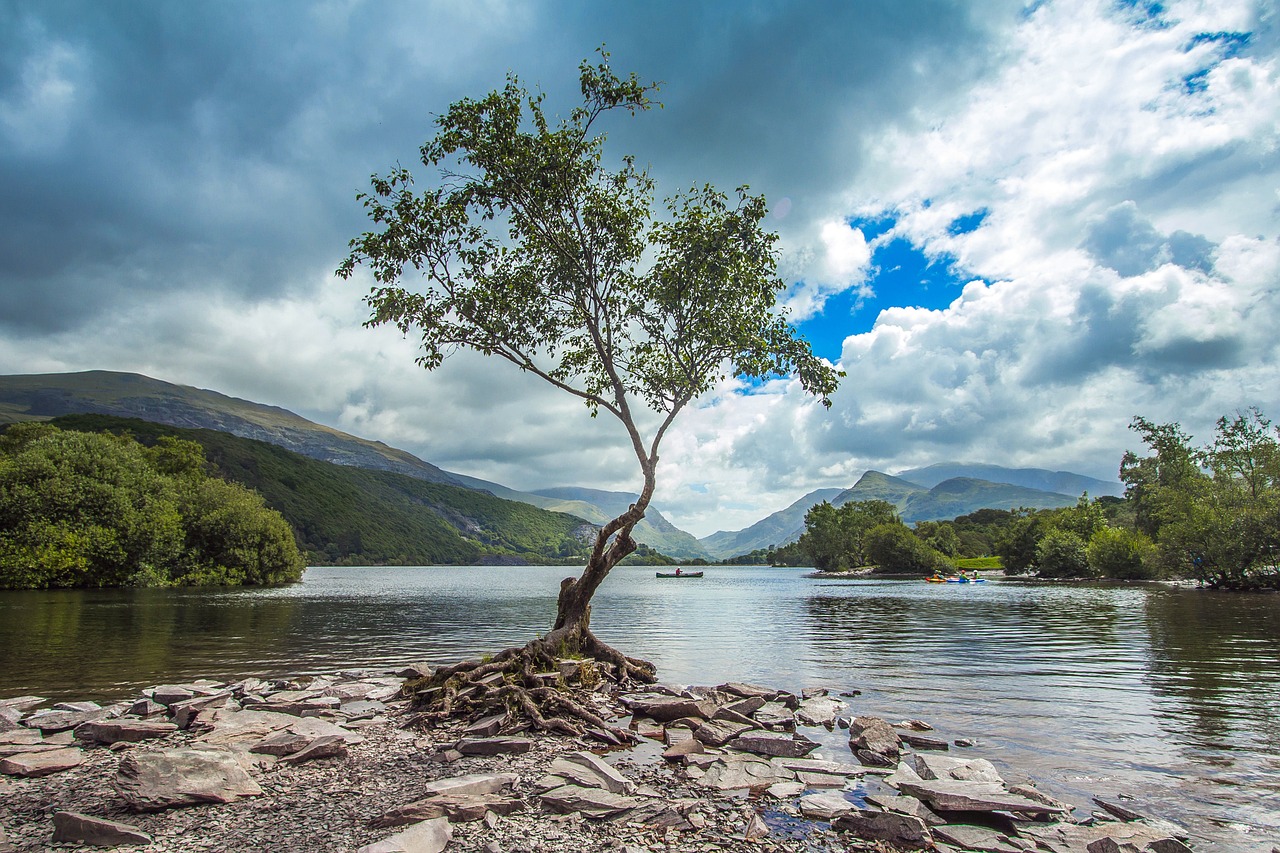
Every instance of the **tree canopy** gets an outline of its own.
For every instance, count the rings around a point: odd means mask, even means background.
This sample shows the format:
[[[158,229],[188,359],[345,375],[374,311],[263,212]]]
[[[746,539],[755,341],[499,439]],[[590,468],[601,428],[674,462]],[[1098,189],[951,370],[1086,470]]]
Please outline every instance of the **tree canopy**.
[[[432,180],[423,190],[406,167],[371,177],[371,191],[358,196],[376,228],[351,241],[351,253],[337,271],[344,279],[366,264],[375,279],[367,298],[370,326],[389,324],[419,337],[421,366],[435,370],[458,347],[498,357],[584,401],[594,415],[603,411],[620,422],[639,464],[644,483],[634,506],[601,529],[583,576],[562,586],[556,628],[586,628],[588,601],[612,566],[636,549],[630,534],[653,496],[660,443],[674,420],[692,401],[729,376],[750,379],[791,376],[828,406],[839,373],[814,354],[776,305],[784,284],[777,274],[776,235],[763,228],[766,201],[742,186],[730,195],[705,184],[655,202],[655,183],[630,155],[608,164],[598,126],[606,115],[620,111],[634,115],[651,109],[657,85],[614,74],[602,49],[599,62],[580,64],[581,103],[558,121],[546,112],[544,94],[529,91],[515,75],[486,97],[456,101],[436,121],[437,132],[419,151]],[[658,415],[647,429],[638,405]]]
[[[269,584],[298,580],[304,566],[291,530],[279,514],[266,508],[258,494],[205,474],[203,449],[196,443],[164,437],[150,449],[127,437],[61,430],[41,423],[12,425],[0,438],[0,588]]]

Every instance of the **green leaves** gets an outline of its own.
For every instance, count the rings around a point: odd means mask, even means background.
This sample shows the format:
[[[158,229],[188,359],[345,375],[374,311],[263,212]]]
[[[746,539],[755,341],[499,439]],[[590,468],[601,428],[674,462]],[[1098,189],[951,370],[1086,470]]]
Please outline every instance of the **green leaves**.
[[[418,192],[407,169],[371,178],[371,191],[359,196],[376,228],[351,242],[351,253],[336,272],[345,279],[367,264],[376,283],[367,297],[371,326],[386,324],[420,335],[420,365],[435,370],[455,346],[501,357],[622,420],[643,466],[652,466],[662,434],[679,411],[728,375],[750,378],[793,375],[828,406],[840,374],[815,356],[775,307],[783,283],[776,274],[775,236],[761,227],[768,206],[741,186],[731,198],[707,185],[669,198],[660,219],[655,211],[653,182],[630,155],[607,167],[596,124],[616,109],[634,114],[651,109],[657,85],[615,75],[602,48],[599,62],[580,65],[582,104],[557,122],[545,112],[543,94],[529,92],[514,75],[484,98],[458,100],[436,121],[437,134],[421,146],[421,162],[436,177],[432,188]],[[630,408],[634,398],[666,417],[646,448]]]
[[[256,494],[205,475],[203,450],[196,443],[167,438],[148,449],[129,438],[22,425],[11,427],[0,441],[0,588],[41,587],[86,587],[191,583],[276,583],[299,578],[303,565],[291,531],[278,514],[266,509]]]

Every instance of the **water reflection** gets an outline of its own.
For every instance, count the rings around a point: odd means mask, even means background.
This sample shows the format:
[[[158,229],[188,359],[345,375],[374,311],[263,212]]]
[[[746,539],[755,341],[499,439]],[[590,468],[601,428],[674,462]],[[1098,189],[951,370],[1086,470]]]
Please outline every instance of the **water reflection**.
[[[1006,582],[969,586],[882,581],[836,582],[806,579],[794,570],[711,568],[701,581],[656,581],[651,569],[617,569],[594,601],[593,626],[603,639],[657,663],[664,679],[684,683],[747,680],[795,688],[814,685],[861,690],[854,712],[929,719],[946,737],[976,737],[983,755],[1034,779],[1048,792],[1085,805],[1089,794],[1131,793],[1154,812],[1187,822],[1206,850],[1248,850],[1280,829],[1280,596],[1228,596],[1155,587],[1055,586]],[[562,568],[476,569],[346,569],[309,570],[302,584],[267,590],[145,590],[0,593],[0,696],[33,693],[59,698],[118,698],[149,684],[203,676],[282,675],[430,660],[440,664],[499,650],[548,630]],[[845,748],[838,732],[827,738],[833,754]]]

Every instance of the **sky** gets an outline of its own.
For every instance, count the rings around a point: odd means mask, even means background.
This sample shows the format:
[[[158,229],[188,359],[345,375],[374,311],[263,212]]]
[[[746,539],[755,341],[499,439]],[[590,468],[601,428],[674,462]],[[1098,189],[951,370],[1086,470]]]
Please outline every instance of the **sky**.
[[[847,373],[829,411],[787,379],[747,387],[727,380],[682,415],[662,446],[656,506],[694,535],[742,528],[817,488],[851,486],[866,469],[890,471],[948,461],[1043,467],[1115,480],[1122,452],[1141,449],[1130,420],[1176,421],[1203,443],[1218,417],[1253,405],[1280,418],[1280,83],[1277,3],[1264,0],[980,0],[866,0],[862,2],[374,2],[370,0],[186,3],[139,0],[0,0],[0,374],[125,370],[286,408],[319,422],[408,450],[444,468],[524,490],[565,484],[635,492],[640,471],[620,428],[508,365],[461,352],[431,374],[414,365],[414,342],[389,329],[362,329],[369,278],[336,279],[349,240],[368,227],[355,194],[398,163],[424,172],[416,151],[453,100],[488,93],[514,71],[562,115],[575,105],[578,63],[605,43],[615,70],[659,81],[664,109],[608,121],[607,156],[636,155],[666,194],[708,181],[728,191],[744,183],[768,198],[789,316],[821,355]]]

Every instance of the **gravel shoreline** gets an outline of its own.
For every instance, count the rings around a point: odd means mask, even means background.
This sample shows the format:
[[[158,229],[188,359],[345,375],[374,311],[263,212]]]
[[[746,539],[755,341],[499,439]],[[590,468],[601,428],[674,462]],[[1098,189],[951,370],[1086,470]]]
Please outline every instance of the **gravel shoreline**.
[[[136,702],[101,708],[92,703],[62,703],[42,711],[37,696],[0,701],[0,838],[0,853],[79,849],[102,838],[65,828],[66,812],[119,823],[154,853],[278,851],[542,853],[557,851],[794,851],[798,853],[858,853],[912,849],[1098,853],[1090,843],[1104,837],[1153,853],[1191,849],[1174,838],[1178,828],[1096,801],[1110,811],[1077,821],[1064,806],[1024,786],[1007,786],[987,761],[945,757],[946,743],[875,718],[835,716],[846,703],[817,688],[801,696],[748,685],[682,689],[654,685],[649,692],[626,694],[605,683],[578,696],[638,733],[638,745],[617,749],[596,739],[529,732],[516,719],[461,720],[432,728],[420,728],[399,688],[414,666],[397,674],[350,672],[285,683],[247,679],[234,685],[203,681],[148,689]],[[240,787],[231,795],[201,776],[168,787],[199,792],[200,802],[179,807],[138,790],[128,771],[174,754],[216,754],[229,762]],[[849,727],[851,754],[816,761],[805,726]],[[482,794],[424,800],[424,793],[461,778],[495,781]],[[428,846],[394,846],[402,831],[432,824],[445,835]]]

